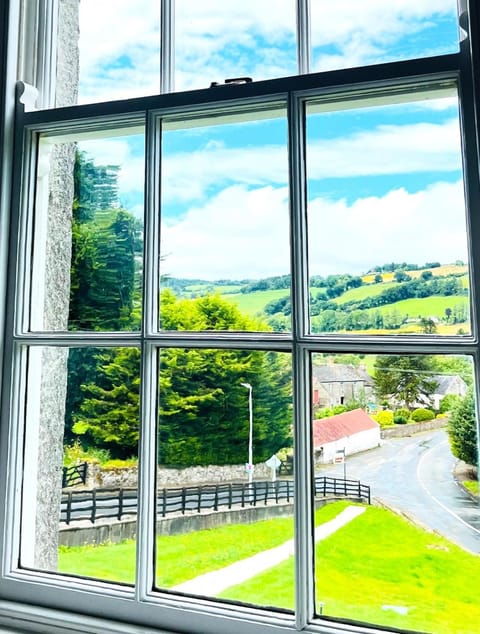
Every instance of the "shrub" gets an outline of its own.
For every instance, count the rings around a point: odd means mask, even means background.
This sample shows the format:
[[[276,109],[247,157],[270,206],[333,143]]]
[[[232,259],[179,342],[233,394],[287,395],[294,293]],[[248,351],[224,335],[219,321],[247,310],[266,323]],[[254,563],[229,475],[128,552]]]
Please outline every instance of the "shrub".
[[[410,419],[411,413],[409,409],[407,408],[398,408],[400,409],[396,409],[394,413],[394,417],[402,417],[406,419],[407,421]]]
[[[443,413],[451,411],[461,400],[461,396],[454,394],[447,394],[441,399],[439,407],[439,413]]]
[[[382,428],[394,425],[393,412],[390,410],[383,410],[378,413],[372,417]]]
[[[73,444],[64,447],[64,456],[63,463],[65,467],[69,467],[75,465],[85,462],[99,463],[102,464],[109,460],[111,456],[109,450],[90,447],[86,449],[83,448],[78,438]]]
[[[395,414],[393,420],[394,424],[407,424],[408,420],[408,418],[402,415],[399,415]]]
[[[411,417],[415,422],[420,422],[432,420],[435,418],[434,412],[426,408],[418,408],[412,412]]]

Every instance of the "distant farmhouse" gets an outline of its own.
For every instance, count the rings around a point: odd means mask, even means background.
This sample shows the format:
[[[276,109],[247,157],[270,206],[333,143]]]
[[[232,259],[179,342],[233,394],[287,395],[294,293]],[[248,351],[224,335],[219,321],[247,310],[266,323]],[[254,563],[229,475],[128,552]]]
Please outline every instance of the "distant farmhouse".
[[[344,450],[347,456],[380,446],[380,426],[362,409],[356,409],[331,417],[313,421],[313,439],[315,462],[322,464],[334,462],[336,452]]]
[[[438,410],[440,407],[440,401],[447,395],[456,395],[462,397],[466,394],[468,387],[464,380],[459,375],[435,375],[433,378],[438,384],[434,392],[431,396],[431,402],[433,409]]]
[[[356,367],[352,365],[330,363],[326,365],[313,365],[312,370],[312,399],[314,408],[332,407],[336,405],[342,405],[354,400],[361,400],[366,402],[374,400],[374,381],[366,371],[364,367]]]

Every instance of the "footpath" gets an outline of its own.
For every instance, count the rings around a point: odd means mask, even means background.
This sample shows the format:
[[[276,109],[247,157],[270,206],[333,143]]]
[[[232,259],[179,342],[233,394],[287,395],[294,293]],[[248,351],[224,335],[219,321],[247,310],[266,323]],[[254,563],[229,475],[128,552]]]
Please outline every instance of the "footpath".
[[[240,584],[294,555],[294,540],[292,539],[281,545],[236,562],[222,569],[204,574],[176,586],[172,590],[193,594],[207,596],[216,596],[229,587]],[[360,515],[365,511],[365,507],[349,506],[333,519],[321,525],[315,529],[315,542],[323,540]]]

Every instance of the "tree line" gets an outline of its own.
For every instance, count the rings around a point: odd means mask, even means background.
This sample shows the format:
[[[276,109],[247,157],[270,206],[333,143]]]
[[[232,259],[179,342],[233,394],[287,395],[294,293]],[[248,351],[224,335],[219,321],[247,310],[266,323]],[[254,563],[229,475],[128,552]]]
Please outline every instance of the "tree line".
[[[187,466],[198,464],[236,464],[245,462],[249,431],[248,393],[242,383],[252,385],[254,397],[254,461],[264,461],[280,449],[291,445],[291,368],[286,355],[267,351],[179,348],[163,348],[158,351],[158,460],[162,465]],[[75,166],[69,327],[73,330],[111,331],[139,330],[141,315],[141,226],[134,216],[119,205],[117,181],[118,170],[97,166],[83,153],[77,152]],[[82,446],[108,449],[113,458],[126,458],[137,454],[139,433],[140,381],[140,350],[135,347],[111,348],[82,347],[69,349],[65,442],[81,441]],[[241,314],[237,308],[217,295],[191,299],[179,299],[167,288],[160,296],[160,318],[162,330],[266,330],[269,326]]]

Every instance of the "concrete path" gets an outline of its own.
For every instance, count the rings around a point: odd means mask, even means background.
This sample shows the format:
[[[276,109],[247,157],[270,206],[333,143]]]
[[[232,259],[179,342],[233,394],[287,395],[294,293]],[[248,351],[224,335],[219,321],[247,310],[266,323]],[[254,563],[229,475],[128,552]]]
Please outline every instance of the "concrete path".
[[[207,573],[176,586],[172,590],[193,594],[207,596],[216,596],[229,587],[240,584],[287,559],[294,554],[294,540],[292,539],[277,547],[261,552],[250,557],[236,562],[222,569]],[[333,519],[321,525],[315,529],[315,542],[323,540],[364,512],[366,507],[349,506]]]

